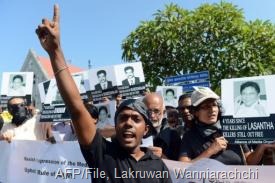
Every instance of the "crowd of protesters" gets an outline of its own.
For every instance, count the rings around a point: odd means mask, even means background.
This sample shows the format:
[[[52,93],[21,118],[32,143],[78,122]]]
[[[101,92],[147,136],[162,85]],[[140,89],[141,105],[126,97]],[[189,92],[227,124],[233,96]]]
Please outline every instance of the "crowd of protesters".
[[[252,149],[246,144],[239,145],[233,144],[229,144],[227,140],[223,135],[220,122],[222,115],[222,104],[218,95],[209,88],[205,87],[198,87],[192,92],[181,95],[178,101],[178,107],[165,106],[163,97],[159,93],[153,92],[148,92],[142,97],[138,99],[132,99],[122,100],[121,95],[117,95],[115,99],[117,103],[113,126],[108,125],[107,129],[101,126],[97,129],[97,122],[103,119],[103,112],[106,117],[106,109],[102,109],[98,110],[93,104],[83,102],[66,65],[60,43],[59,20],[59,9],[55,5],[53,21],[43,19],[42,24],[39,25],[36,32],[43,48],[46,50],[50,57],[59,90],[66,106],[70,110],[71,121],[59,123],[39,123],[39,115],[34,108],[27,105],[24,97],[13,97],[8,100],[8,111],[13,117],[11,123],[3,125],[3,121],[0,115],[0,126],[1,128],[0,139],[10,141],[19,139],[34,140],[48,140],[54,139],[54,132],[62,133],[67,137],[62,140],[78,140],[83,155],[89,166],[99,168],[107,173],[112,181],[109,182],[117,182],[114,177],[112,169],[117,168],[121,170],[131,167],[136,170],[141,171],[146,171],[157,170],[166,171],[167,169],[161,158],[184,162],[193,162],[203,158],[209,158],[214,159],[228,165],[249,165],[272,164],[273,161],[263,161],[267,157],[266,152],[275,151],[275,144],[265,144],[257,145]],[[153,138],[153,144],[147,148],[141,147],[142,138]],[[161,179],[162,182],[171,182],[170,178],[165,179]],[[108,182],[107,180],[93,180],[93,182]],[[137,180],[130,180],[127,182],[140,182]],[[158,182],[159,180],[151,180],[147,182]],[[106,102],[112,99],[104,98]]]

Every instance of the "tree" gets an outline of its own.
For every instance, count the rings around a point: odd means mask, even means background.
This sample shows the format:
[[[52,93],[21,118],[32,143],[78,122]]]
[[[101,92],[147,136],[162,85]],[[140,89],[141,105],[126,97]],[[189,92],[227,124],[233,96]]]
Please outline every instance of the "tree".
[[[204,4],[193,11],[186,10],[174,4],[167,5],[163,11],[159,10],[154,15],[154,19],[149,21],[144,21],[132,32],[123,41],[122,45],[123,53],[122,58],[127,62],[141,61],[143,65],[146,81],[154,87],[158,85],[162,85],[165,77],[201,71],[205,70],[209,70],[212,89],[219,93],[220,91],[220,80],[226,78],[261,75],[271,74],[275,72],[275,53],[275,28],[273,24],[268,21],[263,21],[259,20],[246,22],[242,10],[230,3],[222,2],[217,4]]]

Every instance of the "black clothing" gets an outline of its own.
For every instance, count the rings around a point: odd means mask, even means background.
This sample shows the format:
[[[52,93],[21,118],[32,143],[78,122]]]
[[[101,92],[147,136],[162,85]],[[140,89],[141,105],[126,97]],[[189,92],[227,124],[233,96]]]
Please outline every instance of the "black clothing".
[[[135,77],[134,79],[134,83],[132,84],[130,84],[128,79],[123,80],[122,83],[123,86],[136,85],[140,83],[140,81],[139,77]]]
[[[168,159],[177,161],[179,153],[181,141],[180,135],[178,133],[176,129],[172,129],[168,127],[159,132],[154,138],[153,142],[154,146],[161,147],[163,151],[163,153]]]
[[[97,132],[91,145],[87,147],[80,146],[83,155],[89,167],[104,173],[106,174],[106,178],[96,177],[96,174],[92,175],[92,182],[95,183],[158,183],[172,183],[169,172],[166,166],[161,159],[154,155],[153,155],[151,151],[146,149],[145,154],[141,159],[137,161],[119,145],[118,141],[115,139],[111,142],[107,141]],[[155,176],[161,174],[162,178]]]
[[[206,132],[202,133],[200,128],[198,128],[196,124],[191,129],[185,133],[182,139],[181,147],[179,156],[186,156],[190,158],[190,159],[194,159],[207,149],[209,148],[214,138],[214,134],[209,134],[209,136],[205,136]],[[213,159],[217,160],[227,165],[244,165],[243,155],[241,149],[241,145],[233,144],[227,144],[227,149],[216,154],[211,156],[210,158]],[[242,145],[242,148],[244,152],[245,153],[249,151],[247,145]]]
[[[103,90],[103,88],[102,88],[100,83],[99,83],[95,85],[95,90]],[[111,81],[107,81],[107,85],[105,89],[108,89],[112,87],[112,82]]]
[[[1,114],[0,117],[0,131],[2,128],[4,123],[4,119],[3,121]]]

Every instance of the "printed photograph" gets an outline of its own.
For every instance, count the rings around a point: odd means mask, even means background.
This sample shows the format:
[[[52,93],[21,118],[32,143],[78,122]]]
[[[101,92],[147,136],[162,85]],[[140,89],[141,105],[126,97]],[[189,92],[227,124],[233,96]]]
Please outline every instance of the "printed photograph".
[[[30,95],[32,94],[33,82],[33,72],[4,72],[2,78],[1,95],[12,96],[23,96]]]
[[[256,123],[258,117],[268,117],[272,114],[275,114],[275,109],[273,106],[273,101],[275,100],[275,96],[274,85],[275,75],[268,75],[266,76],[260,76],[239,78],[227,79],[223,79],[221,82],[221,97],[224,110],[223,115],[228,116],[232,116],[235,118],[255,118]]]
[[[182,93],[182,87],[180,86],[157,86],[156,91],[157,92],[159,92],[163,97],[165,106],[177,107],[178,105],[178,100],[179,98]]]
[[[88,76],[89,74],[89,80],[90,90],[94,90],[98,91],[107,90],[113,88],[113,86],[116,86],[115,75],[113,67],[106,67],[98,69],[93,69],[89,70]]]
[[[266,109],[267,98],[266,94],[265,83],[263,79],[259,80],[255,80],[239,81],[234,82],[234,117],[257,117],[268,116]]]
[[[132,86],[137,85],[145,81],[144,76],[143,69],[140,61],[135,63],[127,64],[123,64],[117,65],[115,66],[116,78],[118,85],[128,86]]]
[[[114,122],[115,108],[115,101],[111,101],[103,103],[94,105],[97,107],[98,111],[98,115],[97,128],[101,129],[103,128],[114,127]]]

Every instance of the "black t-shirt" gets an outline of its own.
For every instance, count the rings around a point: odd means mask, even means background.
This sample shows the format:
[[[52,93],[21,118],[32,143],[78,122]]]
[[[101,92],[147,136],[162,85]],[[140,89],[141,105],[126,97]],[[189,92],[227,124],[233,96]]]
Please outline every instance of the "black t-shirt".
[[[210,147],[211,143],[211,139],[210,139],[203,137],[195,127],[192,127],[190,131],[186,132],[182,139],[182,141],[179,156],[186,156],[190,158],[190,159],[194,159],[200,155],[203,152]],[[243,157],[241,148],[242,148],[244,153],[248,152],[249,150],[250,149],[246,145],[228,144],[227,149],[216,154],[211,156],[210,158],[213,159],[217,160],[227,165],[244,165]]]
[[[90,172],[94,171],[95,173],[91,175],[93,183],[158,183],[172,183],[169,172],[166,166],[161,159],[154,155],[153,155],[151,151],[146,149],[145,154],[140,160],[136,161],[133,157],[120,147],[119,143],[115,139],[111,142],[106,140],[97,132],[92,143],[89,147],[84,147],[80,145],[82,153],[87,163],[90,168]],[[106,176],[97,176],[101,174]]]
[[[155,136],[153,141],[154,145],[154,146],[161,147],[163,151],[164,154],[171,160],[178,160],[178,156],[180,148],[181,139],[179,134],[178,133],[175,129],[171,129],[168,127],[161,131]]]

